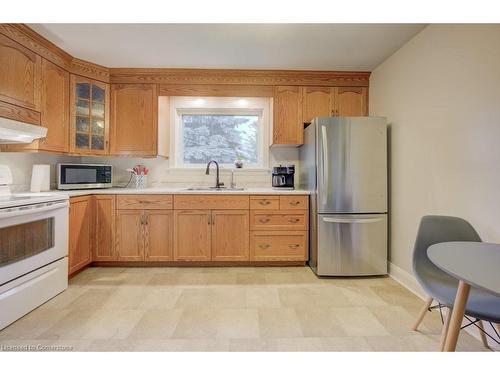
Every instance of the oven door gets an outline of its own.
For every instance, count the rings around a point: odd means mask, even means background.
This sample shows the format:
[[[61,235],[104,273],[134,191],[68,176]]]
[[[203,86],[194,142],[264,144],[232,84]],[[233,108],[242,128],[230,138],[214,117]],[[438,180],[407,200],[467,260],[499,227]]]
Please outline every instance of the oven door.
[[[26,274],[68,255],[68,236],[69,206],[66,200],[10,208],[0,210],[0,285]]]

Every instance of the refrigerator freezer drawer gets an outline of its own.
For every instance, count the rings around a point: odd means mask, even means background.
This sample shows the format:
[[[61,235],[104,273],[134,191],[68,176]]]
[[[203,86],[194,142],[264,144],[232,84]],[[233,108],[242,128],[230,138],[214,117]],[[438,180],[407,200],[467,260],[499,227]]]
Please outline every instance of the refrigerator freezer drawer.
[[[353,214],[351,215],[318,215],[318,240],[316,273],[321,276],[362,276],[387,274],[387,214]]]

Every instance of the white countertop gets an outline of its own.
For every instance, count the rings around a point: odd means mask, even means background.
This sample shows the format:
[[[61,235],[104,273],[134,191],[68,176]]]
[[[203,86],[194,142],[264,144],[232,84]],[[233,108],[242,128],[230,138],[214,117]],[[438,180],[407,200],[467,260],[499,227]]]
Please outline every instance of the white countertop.
[[[223,190],[219,191],[199,190],[187,190],[187,188],[173,187],[151,187],[149,188],[140,189],[130,188],[116,188],[94,189],[70,190],[60,191],[56,190],[50,192],[65,194],[71,197],[95,194],[194,194],[198,195],[203,194],[226,195],[309,195],[310,191],[296,189],[294,190],[283,190],[270,188],[258,188],[250,187],[243,190]]]

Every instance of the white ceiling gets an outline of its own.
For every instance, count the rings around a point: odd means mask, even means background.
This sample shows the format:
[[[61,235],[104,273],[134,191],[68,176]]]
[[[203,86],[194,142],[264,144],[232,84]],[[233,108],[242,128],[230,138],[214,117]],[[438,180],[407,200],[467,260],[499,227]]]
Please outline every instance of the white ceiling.
[[[73,56],[109,67],[145,67],[200,68],[268,69],[339,70],[371,71],[426,26],[421,24],[29,24],[29,26]]]

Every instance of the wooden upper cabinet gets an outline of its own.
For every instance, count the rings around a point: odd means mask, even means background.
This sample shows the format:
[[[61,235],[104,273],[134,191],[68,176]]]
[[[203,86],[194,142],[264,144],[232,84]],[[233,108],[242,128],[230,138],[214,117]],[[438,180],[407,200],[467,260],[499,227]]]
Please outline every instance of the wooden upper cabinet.
[[[211,210],[174,210],[174,260],[197,261],[211,261]]]
[[[368,116],[367,103],[367,87],[303,87],[303,123],[310,123],[316,117],[341,116]]]
[[[316,117],[327,117],[333,115],[333,102],[332,93],[333,89],[329,87],[303,87],[303,123],[309,123]]]
[[[109,85],[101,82],[74,75],[71,75],[70,106],[70,152],[80,154],[100,155],[109,153]]]
[[[69,89],[70,81],[68,72],[56,65],[44,59],[42,62],[41,119],[41,125],[48,129],[46,138],[40,141],[39,149],[47,151],[62,152],[67,152],[69,149]]]
[[[173,210],[145,210],[144,214],[145,216],[144,236],[145,246],[145,261],[169,261],[173,260]]]
[[[91,262],[94,230],[93,200],[91,196],[82,196],[84,197],[71,198],[70,203],[69,226],[69,274],[72,274]]]
[[[368,89],[365,87],[335,87],[333,93],[334,111],[334,115],[339,116],[368,116]]]
[[[9,103],[38,111],[40,110],[41,60],[41,57],[14,41],[0,33],[0,100]]]
[[[274,112],[273,135],[273,145],[299,145],[303,143],[303,131],[302,108],[302,87],[298,86],[276,86],[274,92]]]
[[[139,155],[150,155],[155,156],[157,152],[158,124],[158,105],[157,84],[113,84],[111,87],[111,120],[112,124],[111,143],[111,154]]]
[[[111,261],[116,259],[115,246],[114,248],[115,236],[115,195],[94,195],[95,223],[95,234],[94,238],[95,242],[94,249],[94,255],[93,257],[94,261]]]
[[[214,210],[212,213],[212,261],[245,261],[249,260],[249,210]]]

